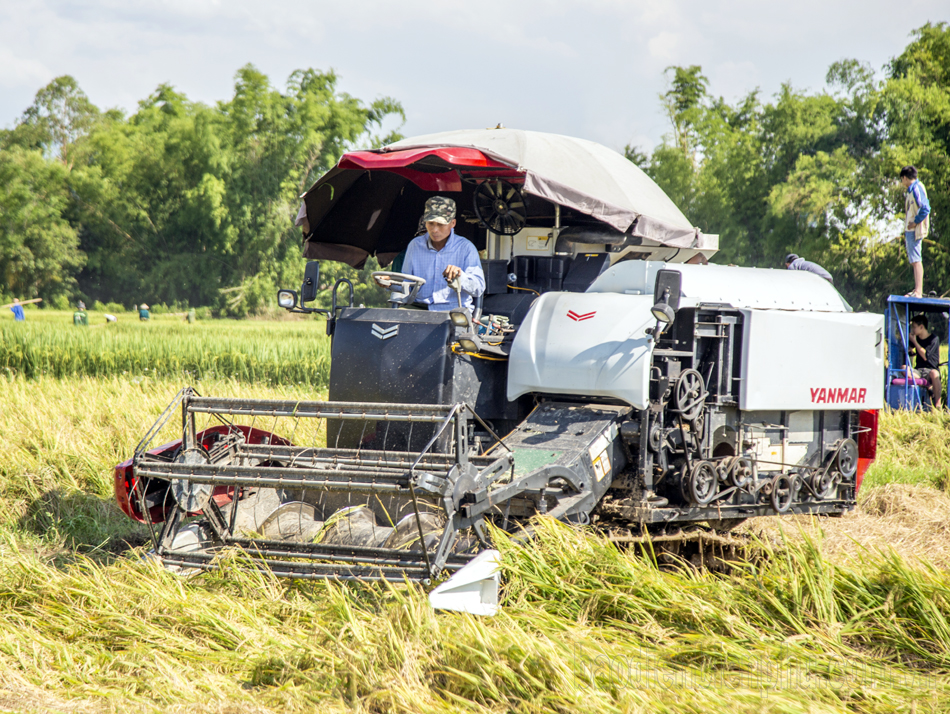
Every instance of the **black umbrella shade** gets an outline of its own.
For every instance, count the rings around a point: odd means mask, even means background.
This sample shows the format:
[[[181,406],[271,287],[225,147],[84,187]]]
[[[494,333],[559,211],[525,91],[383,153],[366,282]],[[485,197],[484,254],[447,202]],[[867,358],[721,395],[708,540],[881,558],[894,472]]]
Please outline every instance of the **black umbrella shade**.
[[[616,236],[626,236],[633,245],[645,240],[651,245],[716,251],[719,237],[702,234],[643,171],[616,152],[596,143],[564,136],[516,130],[500,129],[451,132],[407,139],[375,151],[349,152],[303,196],[310,229],[303,254],[309,258],[337,260],[359,268],[371,254],[385,266],[418,234],[425,200],[437,194],[455,199],[459,211],[456,231],[482,248],[485,242],[484,210],[498,198],[484,184],[486,179],[502,180],[518,188],[524,197],[524,216],[492,223],[494,232],[512,233],[524,225],[553,226],[555,205],[561,208],[562,225],[583,231],[592,228],[609,236],[594,242],[620,243]]]

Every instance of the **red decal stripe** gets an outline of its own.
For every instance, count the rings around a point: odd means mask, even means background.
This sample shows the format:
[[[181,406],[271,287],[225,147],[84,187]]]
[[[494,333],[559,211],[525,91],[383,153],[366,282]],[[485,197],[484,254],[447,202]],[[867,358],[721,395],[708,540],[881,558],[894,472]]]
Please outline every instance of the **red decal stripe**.
[[[572,310],[568,310],[567,317],[576,322],[583,321],[590,319],[594,317],[597,311],[593,311],[588,313],[577,313]]]

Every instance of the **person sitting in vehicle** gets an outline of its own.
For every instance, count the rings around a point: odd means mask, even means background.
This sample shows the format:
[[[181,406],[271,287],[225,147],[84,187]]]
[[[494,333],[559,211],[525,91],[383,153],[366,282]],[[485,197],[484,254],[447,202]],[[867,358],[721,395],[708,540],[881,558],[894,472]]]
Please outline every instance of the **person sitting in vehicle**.
[[[485,291],[485,279],[478,253],[474,245],[467,239],[455,233],[456,217],[456,204],[451,198],[436,196],[427,200],[423,217],[426,233],[417,237],[410,242],[400,272],[424,278],[427,282],[420,289],[416,299],[417,306],[436,311],[447,311],[458,306],[458,297],[448,282],[458,277],[461,287],[463,306],[472,310],[475,298]]]
[[[914,370],[914,376],[928,381],[934,407],[941,408],[941,379],[939,367],[939,340],[937,336],[929,332],[929,326],[927,317],[921,313],[912,318],[909,333],[909,341],[912,354],[916,356],[916,370]]]

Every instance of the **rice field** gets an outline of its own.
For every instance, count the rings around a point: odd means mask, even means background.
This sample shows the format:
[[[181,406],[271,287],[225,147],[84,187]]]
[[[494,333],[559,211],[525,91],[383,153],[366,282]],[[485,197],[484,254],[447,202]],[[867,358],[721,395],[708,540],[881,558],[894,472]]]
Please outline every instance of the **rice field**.
[[[120,514],[112,499],[112,472],[182,385],[201,379],[202,394],[309,399],[324,396],[326,377],[286,378],[279,370],[282,360],[328,359],[322,322],[180,323],[170,320],[83,330],[38,320],[25,324],[43,348],[81,357],[21,358],[40,367],[0,370],[0,650],[0,710],[22,712],[314,712],[925,712],[950,710],[950,508],[949,497],[950,420],[941,414],[883,414],[878,461],[866,477],[861,512],[838,520],[773,519],[753,530],[758,557],[727,574],[658,568],[648,553],[622,552],[595,534],[542,521],[538,539],[524,547],[502,539],[504,585],[502,613],[492,619],[432,611],[418,587],[293,584],[243,572],[234,560],[222,572],[182,581],[144,557],[143,530]],[[264,372],[223,372],[214,357],[231,352],[255,356]],[[121,370],[95,360],[99,349],[141,355]],[[5,356],[12,325],[0,321]],[[930,537],[910,541],[911,530]]]
[[[131,313],[121,315],[116,323],[107,323],[103,314],[89,312],[90,328],[73,327],[70,313],[49,310],[29,312],[26,323],[0,320],[0,374],[33,379],[44,375],[59,378],[77,376],[155,376],[185,380],[233,379],[248,383],[305,385],[320,388],[327,384],[329,376],[329,341],[325,334],[325,322],[314,318],[290,321],[202,320],[190,325],[180,317],[160,315],[142,323]]]

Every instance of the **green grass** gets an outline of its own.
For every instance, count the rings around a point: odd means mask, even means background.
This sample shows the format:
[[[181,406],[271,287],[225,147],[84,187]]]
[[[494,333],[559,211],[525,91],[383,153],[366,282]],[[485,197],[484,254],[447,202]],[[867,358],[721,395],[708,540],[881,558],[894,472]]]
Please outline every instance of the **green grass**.
[[[25,323],[0,320],[0,374],[33,378],[41,377],[138,375],[170,377],[190,381],[213,379],[234,379],[249,383],[296,384],[324,388],[329,378],[329,339],[325,336],[325,322],[314,319],[278,322],[215,320],[189,324],[177,317],[159,316],[144,324],[130,314],[120,316],[117,323],[107,324],[101,315],[90,313],[91,328],[73,327],[70,313],[33,310]]]
[[[880,413],[878,457],[866,476],[865,484],[871,487],[891,483],[907,483],[933,486],[942,490],[950,490],[950,411],[917,412],[884,410]]]

